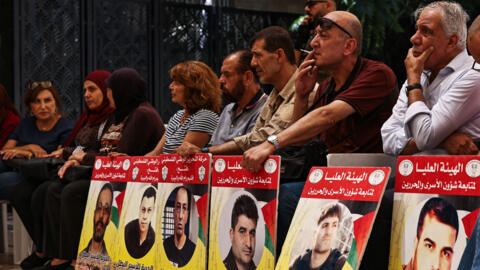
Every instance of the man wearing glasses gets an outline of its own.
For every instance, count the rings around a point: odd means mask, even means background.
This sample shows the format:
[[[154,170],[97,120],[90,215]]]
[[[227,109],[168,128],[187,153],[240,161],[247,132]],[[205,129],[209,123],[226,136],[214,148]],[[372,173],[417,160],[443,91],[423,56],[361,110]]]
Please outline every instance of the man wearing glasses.
[[[267,157],[277,149],[292,145],[305,143],[318,137],[326,143],[329,153],[373,153],[382,151],[380,129],[384,121],[390,116],[396,95],[396,78],[392,70],[384,64],[360,57],[362,38],[362,26],[357,17],[351,13],[343,11],[334,11],[319,19],[319,24],[316,29],[316,35],[311,44],[313,50],[299,67],[300,71],[296,79],[296,87],[294,111],[292,119],[293,124],[269,140],[245,152],[243,156],[242,167],[249,171],[259,171]],[[278,243],[282,242],[285,236],[305,182],[281,184],[279,198],[279,214]],[[308,95],[313,89],[316,81],[319,68],[326,68],[332,76],[320,85],[316,93],[317,107],[306,115]]]
[[[111,208],[113,197],[113,189],[111,183],[106,183],[101,189],[98,196],[96,207],[94,213],[94,221],[93,236],[88,245],[80,254],[78,264],[81,265],[96,265],[95,260],[98,260],[102,262],[106,263],[110,262],[110,258],[105,245],[104,238],[105,232],[111,218]]]
[[[480,140],[480,90],[480,72],[473,70],[472,65],[474,61],[467,53],[466,46],[468,15],[458,3],[450,2],[433,2],[415,12],[417,30],[410,40],[413,46],[408,52],[405,62],[407,79],[403,85],[392,115],[382,128],[383,148],[386,153],[396,155],[410,155],[419,152],[423,154],[478,154],[478,149],[474,142]]]
[[[176,267],[182,267],[188,263],[193,255],[196,246],[188,237],[185,233],[185,227],[188,221],[190,209],[190,192],[183,186],[177,189],[174,205],[174,210],[173,214],[174,222],[174,235],[166,238],[163,244],[167,256],[170,262]]]

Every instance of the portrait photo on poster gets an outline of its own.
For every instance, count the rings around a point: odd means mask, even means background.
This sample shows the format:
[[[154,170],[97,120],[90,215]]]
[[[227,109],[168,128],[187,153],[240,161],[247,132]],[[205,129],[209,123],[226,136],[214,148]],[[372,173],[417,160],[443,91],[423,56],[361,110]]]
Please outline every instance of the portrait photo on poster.
[[[244,189],[240,188],[233,193],[224,205],[222,209],[218,226],[218,245],[221,257],[227,269],[237,269],[235,263],[241,263],[248,269],[255,269],[259,264],[261,260],[265,243],[265,222],[261,208],[267,203],[256,198],[252,193]],[[268,193],[268,191],[263,192]]]
[[[289,263],[290,269],[341,269],[347,258],[350,251],[353,239],[353,218],[349,209],[342,203],[335,200],[328,200],[317,208],[316,214],[312,214],[304,221],[302,226],[294,241]],[[318,199],[306,199],[310,200],[318,202]]]
[[[136,190],[132,190],[132,199],[131,201],[132,205],[128,210],[126,218],[125,233],[124,232],[125,245],[129,255],[136,259],[144,257],[151,249],[154,245],[156,236],[155,228],[157,197],[157,186],[147,183],[143,184],[130,185]]]
[[[466,245],[466,236],[462,220],[463,217],[470,212],[458,209],[447,199],[448,196],[439,197],[438,195],[424,195],[418,203],[414,200],[409,200],[410,203],[415,203],[409,216],[407,217],[401,246],[401,258],[403,270],[412,270],[431,269],[431,267],[436,267],[436,269],[450,270],[457,269],[464,249]]]
[[[163,246],[168,259],[173,266],[178,267],[182,267],[190,261],[195,251],[198,237],[199,223],[199,216],[194,195],[191,186],[179,185],[172,190],[169,195],[165,204],[162,220],[162,225],[163,229],[162,234]]]

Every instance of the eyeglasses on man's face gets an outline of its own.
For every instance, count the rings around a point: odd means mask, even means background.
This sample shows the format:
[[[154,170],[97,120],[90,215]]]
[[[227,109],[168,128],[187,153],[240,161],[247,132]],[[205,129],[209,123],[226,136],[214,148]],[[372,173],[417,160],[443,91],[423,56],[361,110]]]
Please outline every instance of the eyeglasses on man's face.
[[[328,1],[326,0],[308,0],[307,2],[306,0],[305,6],[309,7],[310,8],[316,4],[319,3],[323,3]]]
[[[344,28],[332,20],[324,17],[322,17],[317,19],[319,25],[322,31],[326,31],[331,29],[334,25],[335,26],[345,33],[351,38],[353,38],[352,34],[351,34]]]

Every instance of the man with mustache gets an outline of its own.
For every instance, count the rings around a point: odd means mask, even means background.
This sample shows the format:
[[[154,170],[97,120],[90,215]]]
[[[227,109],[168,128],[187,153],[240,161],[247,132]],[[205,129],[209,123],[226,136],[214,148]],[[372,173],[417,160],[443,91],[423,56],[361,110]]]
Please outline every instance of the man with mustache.
[[[232,246],[227,256],[223,262],[228,270],[252,270],[257,268],[252,260],[255,252],[256,236],[256,231],[258,216],[257,208],[254,200],[247,195],[242,195],[236,199],[233,207],[231,219],[230,238]]]
[[[467,54],[466,45],[468,15],[458,3],[441,1],[431,3],[425,7],[417,9],[415,13],[417,30],[410,40],[413,46],[408,52],[405,62],[407,79],[402,88],[392,115],[384,124],[382,128],[383,149],[385,153],[396,155],[410,155],[419,152],[426,154],[478,154],[478,149],[474,142],[480,139],[480,90],[480,73],[471,67],[475,60]]]
[[[196,246],[188,237],[185,233],[185,227],[189,219],[191,196],[189,190],[182,186],[177,189],[174,205],[173,217],[174,221],[174,234],[166,239],[163,244],[167,256],[170,262],[176,267],[182,267],[188,263],[193,255]]]
[[[230,103],[226,105],[221,114],[219,119],[219,123],[210,140],[210,145],[218,145],[229,141],[236,137],[249,133],[255,125],[256,120],[268,97],[263,91],[260,86],[259,79],[250,65],[253,54],[247,50],[241,50],[229,54],[224,60],[221,69],[221,75],[219,79],[221,89],[222,89],[224,99]],[[203,150],[207,153],[207,148]]]
[[[131,221],[125,227],[125,243],[128,253],[134,258],[140,258],[145,256],[152,247],[155,241],[155,233],[153,228],[151,225],[151,220],[155,210],[156,190],[150,186],[145,191],[142,197],[139,212],[139,218]]]
[[[340,205],[336,203],[326,205],[321,211],[321,214],[317,222],[317,228],[315,231],[315,242],[313,248],[309,249],[302,255],[296,259],[290,268],[291,270],[304,269],[311,269],[332,270],[341,269],[346,261],[346,256],[342,254],[339,250],[333,247],[341,220],[342,214]]]
[[[105,231],[108,224],[111,218],[111,209],[113,198],[113,189],[111,183],[106,183],[101,189],[98,196],[97,201],[96,207],[94,211],[94,221],[93,236],[88,245],[79,255],[79,263],[88,263],[89,259],[94,257],[99,258],[105,262],[109,262],[110,258],[105,245],[104,238]]]

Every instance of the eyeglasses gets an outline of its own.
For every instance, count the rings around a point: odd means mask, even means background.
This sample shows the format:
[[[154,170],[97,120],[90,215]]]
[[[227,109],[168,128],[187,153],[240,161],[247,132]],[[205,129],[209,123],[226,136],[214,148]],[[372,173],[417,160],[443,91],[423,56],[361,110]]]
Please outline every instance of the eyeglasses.
[[[305,4],[305,6],[308,6],[310,8],[316,4],[319,3],[323,3],[328,1],[326,0],[308,0]]]
[[[47,88],[49,88],[53,86],[52,82],[48,81],[38,81],[36,82],[30,83],[28,87],[30,89],[34,89],[38,87]]]
[[[476,71],[480,71],[480,64],[475,61],[474,60],[472,67],[472,69]]]
[[[331,29],[333,25],[334,25],[344,32],[345,33],[351,38],[353,38],[352,34],[351,34],[344,28],[335,22],[327,18],[323,17],[317,19],[318,23],[319,27],[320,25],[321,30],[327,30]]]

